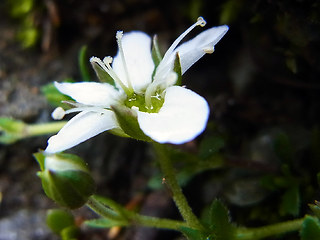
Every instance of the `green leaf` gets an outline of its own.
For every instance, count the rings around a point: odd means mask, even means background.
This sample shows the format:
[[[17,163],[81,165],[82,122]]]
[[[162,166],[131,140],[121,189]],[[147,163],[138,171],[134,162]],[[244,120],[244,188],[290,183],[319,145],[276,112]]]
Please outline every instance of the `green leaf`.
[[[180,86],[181,84],[182,86],[182,71],[181,66],[180,57],[177,51],[176,56],[176,58],[175,58],[173,71],[176,73],[177,73],[177,78],[176,85]]]
[[[100,67],[100,65],[95,62],[91,62],[91,64],[98,78],[101,82],[109,83],[110,85],[115,86],[115,83],[112,77],[105,71]]]
[[[75,224],[75,223],[73,215],[68,211],[60,209],[52,209],[47,211],[46,223],[51,230],[57,234],[60,234],[62,230],[68,227],[76,225]]]
[[[209,240],[209,238],[208,238],[207,234],[201,232],[201,231],[194,229],[186,227],[180,227],[180,231],[186,236],[188,240]]]
[[[301,240],[319,240],[320,238],[320,223],[318,219],[314,217],[310,216],[307,216],[303,222],[302,227],[300,232]]]
[[[87,46],[82,46],[79,52],[78,61],[81,74],[82,77],[82,81],[89,81],[91,80],[89,72],[87,65],[88,58],[87,57]]]
[[[211,136],[206,138],[205,138],[201,141],[199,151],[200,158],[205,159],[220,151],[225,145],[225,142],[221,137],[217,136]]]
[[[298,216],[300,208],[300,201],[299,186],[295,184],[287,189],[284,194],[283,193],[282,200],[280,206],[280,214],[284,216],[285,215],[287,215]]]
[[[211,206],[209,216],[209,227],[212,233],[211,235],[212,235],[214,240],[230,240],[234,239],[235,227],[231,224],[228,209],[223,205],[221,201],[215,199]]]
[[[41,88],[41,91],[44,95],[49,103],[54,106],[59,106],[64,105],[60,102],[65,101],[69,101],[73,99],[59,92],[56,88],[53,83],[49,83]],[[67,79],[63,82],[73,82],[71,79]]]
[[[125,221],[113,220],[112,219],[100,218],[101,219],[96,219],[84,221],[86,222],[84,223],[90,227],[99,228],[109,228],[117,226],[125,226],[129,224]]]

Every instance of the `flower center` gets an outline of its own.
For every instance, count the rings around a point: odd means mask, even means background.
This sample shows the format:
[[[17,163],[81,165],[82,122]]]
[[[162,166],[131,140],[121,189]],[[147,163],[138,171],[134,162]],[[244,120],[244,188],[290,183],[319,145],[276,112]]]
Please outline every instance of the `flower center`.
[[[151,96],[151,105],[146,105],[145,100],[145,95],[143,94],[137,94],[135,93],[126,99],[124,103],[127,107],[131,108],[133,107],[137,108],[142,112],[155,113],[159,112],[164,102],[164,99],[159,92],[156,92],[155,95]]]

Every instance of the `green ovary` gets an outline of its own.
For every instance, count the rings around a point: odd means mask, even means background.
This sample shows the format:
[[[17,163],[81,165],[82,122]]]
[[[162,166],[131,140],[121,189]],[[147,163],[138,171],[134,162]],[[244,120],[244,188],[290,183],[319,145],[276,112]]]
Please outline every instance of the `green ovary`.
[[[127,98],[124,103],[128,108],[136,107],[140,110],[138,111],[153,113],[158,113],[161,108],[164,102],[164,100],[162,96],[158,93],[155,94],[155,96],[151,96],[151,107],[147,106],[145,100],[145,95],[143,94],[138,94],[134,93],[134,94]]]

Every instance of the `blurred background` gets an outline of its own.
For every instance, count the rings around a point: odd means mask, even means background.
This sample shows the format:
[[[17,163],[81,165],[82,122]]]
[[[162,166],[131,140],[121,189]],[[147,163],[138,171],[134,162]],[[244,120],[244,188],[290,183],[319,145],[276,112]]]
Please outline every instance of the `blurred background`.
[[[184,75],[183,84],[206,98],[211,108],[210,120],[204,133],[193,141],[181,146],[173,146],[172,155],[179,173],[179,179],[195,213],[205,219],[206,209],[215,198],[221,199],[230,208],[232,219],[239,225],[254,227],[298,217],[310,212],[307,204],[320,199],[317,173],[320,169],[320,103],[320,2],[315,0],[229,0],[225,1],[209,0],[165,0],[161,1],[143,0],[94,0],[90,1],[72,0],[1,0],[0,5],[0,117],[10,117],[30,123],[39,123],[51,121],[50,114],[54,107],[46,100],[41,87],[54,81],[82,80],[78,62],[78,55],[82,46],[87,45],[87,63],[90,56],[114,56],[117,50],[115,35],[117,30],[129,31],[140,30],[152,35],[157,34],[162,52],[166,50],[175,39],[201,15],[207,22],[206,28],[228,23],[230,30],[217,45],[213,54],[205,56]],[[179,219],[179,215],[166,188],[161,183],[161,177],[152,150],[148,144],[104,133],[70,150],[82,157],[88,162],[98,186],[97,192],[124,204],[132,204],[144,214]],[[31,154],[45,147],[49,135],[21,140],[9,145],[0,144],[0,240],[31,239],[37,240],[58,239],[45,225],[46,209],[58,207],[46,197],[36,174],[38,166]],[[180,235],[174,232],[135,227],[123,229],[114,237],[110,237],[108,230],[96,230],[83,227],[80,239],[135,239],[139,240],[182,239]],[[74,212],[79,225],[84,219],[95,217],[88,209],[82,208]],[[282,239],[299,239],[297,234],[289,234]],[[187,38],[194,36],[203,30],[199,26]],[[97,81],[94,71],[89,70],[93,81]]]

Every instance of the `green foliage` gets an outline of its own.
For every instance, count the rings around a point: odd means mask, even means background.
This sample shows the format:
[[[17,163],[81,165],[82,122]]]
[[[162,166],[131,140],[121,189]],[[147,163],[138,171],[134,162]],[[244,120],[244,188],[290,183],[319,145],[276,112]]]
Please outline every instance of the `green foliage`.
[[[74,226],[75,223],[73,215],[68,211],[67,210],[57,209],[52,209],[47,211],[47,215],[46,222],[48,226],[51,230],[57,234],[60,234],[62,230],[66,228],[67,227]]]
[[[279,158],[284,162],[288,164],[293,161],[294,155],[294,150],[288,135],[286,133],[282,132],[280,132],[276,137],[274,141],[274,149]]]
[[[311,216],[307,216],[303,222],[302,227],[300,232],[301,240],[319,240],[320,238],[320,224],[319,219],[316,218]]]
[[[88,66],[87,65],[88,61],[87,52],[87,46],[82,46],[79,52],[78,59],[79,66],[82,79],[82,81],[90,81],[91,79],[89,72]]]
[[[34,46],[37,42],[39,38],[40,33],[35,21],[35,9],[36,5],[34,0],[7,0],[6,2],[9,9],[9,13],[11,17],[19,21],[19,28],[16,34],[17,38],[20,42],[23,48],[29,48]]]
[[[69,211],[60,209],[50,209],[52,210],[48,210],[47,215],[46,222],[49,228],[55,233],[61,236],[62,240],[70,240],[77,239],[77,235],[78,236],[80,231],[78,227],[75,225],[75,221],[73,216]]]
[[[212,236],[212,239],[217,240],[230,240],[234,239],[235,232],[235,228],[232,224],[230,220],[229,213],[228,209],[223,205],[221,201],[217,200],[214,200],[211,206],[209,214],[209,220],[208,225],[211,232],[210,236]]]
[[[204,138],[201,142],[199,148],[199,154],[200,158],[205,159],[206,159],[216,154],[225,146],[225,142],[223,138],[219,136],[211,136]]]
[[[62,105],[61,102],[64,101],[70,101],[73,99],[59,92],[56,88],[53,83],[50,83],[40,88],[42,93],[46,98],[48,102],[52,105],[57,107]],[[73,80],[69,79],[67,79],[63,82],[73,82]],[[67,106],[66,104],[65,106]]]
[[[189,240],[210,240],[207,235],[198,230],[190,228],[185,227],[181,227],[180,230],[187,238]]]
[[[280,213],[281,215],[285,215],[298,216],[300,208],[300,199],[299,186],[297,185],[292,185],[286,190],[282,197],[281,203],[280,206]]]
[[[0,143],[7,144],[11,144],[15,142],[23,137],[23,130],[25,129],[26,125],[24,122],[10,118],[2,117],[4,118],[0,118]]]
[[[238,17],[241,11],[244,4],[244,1],[238,0],[231,0],[227,1],[223,4],[221,13],[220,14],[220,23],[223,24],[229,24],[235,21]]]

